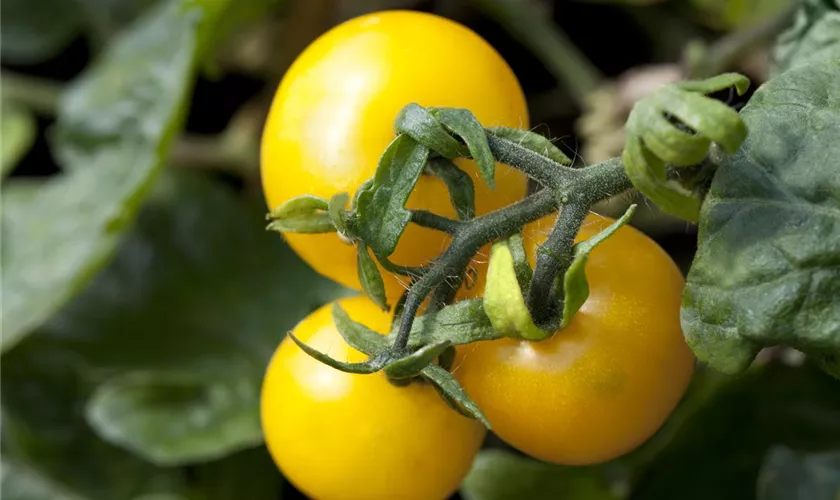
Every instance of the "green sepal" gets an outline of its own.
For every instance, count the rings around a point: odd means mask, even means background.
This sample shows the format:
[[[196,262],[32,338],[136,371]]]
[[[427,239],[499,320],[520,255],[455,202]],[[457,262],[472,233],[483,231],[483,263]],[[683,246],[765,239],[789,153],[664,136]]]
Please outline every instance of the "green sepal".
[[[443,341],[426,345],[406,356],[395,360],[388,364],[384,369],[385,373],[392,379],[405,379],[418,376],[426,367],[430,365],[445,351],[452,345],[449,341]]]
[[[333,320],[340,334],[348,345],[360,352],[372,357],[382,352],[388,348],[390,343],[386,337],[362,324],[351,319],[339,304],[335,303],[332,308],[332,314]]]
[[[554,332],[546,332],[535,325],[525,302],[522,289],[518,280],[512,253],[507,241],[494,243],[491,252],[483,301],[483,308],[493,328],[503,336],[534,341],[547,338]]]
[[[411,213],[404,208],[428,159],[429,149],[407,135],[399,135],[389,145],[380,159],[373,182],[367,186],[357,194],[356,219],[356,231],[365,242],[378,255],[387,257],[393,253],[401,235],[411,218]]]
[[[472,158],[475,162],[482,177],[486,184],[491,188],[495,188],[495,160],[487,140],[483,127],[469,110],[453,108],[434,108],[434,112],[442,125],[461,139],[466,145]]]
[[[452,159],[468,155],[468,149],[451,136],[431,111],[415,103],[410,103],[401,109],[395,121],[395,132],[409,136],[419,143],[447,158]]]
[[[501,334],[495,330],[484,310],[482,299],[470,299],[457,302],[447,306],[433,313],[426,314],[416,317],[413,323],[408,345],[409,349],[417,349],[424,345],[439,343],[445,340],[449,341],[451,345],[462,345],[479,341],[494,340],[501,338]],[[396,331],[392,331],[389,337],[389,344],[396,335]],[[397,323],[394,328],[399,328]]]
[[[347,238],[351,238],[354,236],[350,230],[350,225],[348,219],[349,215],[345,208],[349,199],[349,195],[346,193],[338,193],[330,198],[328,205],[328,213],[331,221],[336,230]]]
[[[449,160],[441,157],[435,157],[428,161],[426,167],[426,172],[442,180],[447,187],[451,202],[460,220],[467,220],[475,217],[475,194],[474,185],[471,177]]]
[[[468,396],[466,392],[450,372],[437,365],[431,364],[423,369],[421,373],[423,377],[435,387],[442,399],[446,402],[455,410],[463,415],[481,422],[486,428],[491,429],[490,423],[484,414],[475,402]]]
[[[498,137],[515,143],[529,150],[565,166],[571,165],[572,160],[558,148],[547,138],[541,135],[525,130],[506,127],[492,127],[485,130]]]
[[[375,304],[385,311],[389,311],[385,290],[384,282],[379,269],[369,253],[367,247],[363,242],[359,242],[357,246],[357,271],[360,282],[365,293]]]
[[[344,372],[356,374],[371,374],[382,370],[392,359],[390,352],[386,350],[374,356],[363,362],[354,363],[350,363],[339,361],[309,346],[302,342],[289,331],[288,335],[305,353],[317,360],[331,367]]]
[[[303,195],[291,199],[274,209],[267,215],[267,219],[272,221],[268,224],[267,229],[281,232],[304,233],[323,233],[332,232],[336,230],[328,212],[329,203],[325,199],[311,195]]]
[[[626,171],[634,186],[666,212],[691,222],[697,222],[702,198],[696,186],[688,187],[667,175],[667,166],[686,167],[699,164],[705,159],[714,143],[730,154],[737,150],[746,137],[747,129],[738,112],[725,104],[703,95],[734,87],[738,94],[743,94],[749,86],[749,80],[741,74],[729,73],[705,80],[687,81],[666,86],[636,103],[627,121],[625,146],[622,156]]]
[[[560,328],[564,328],[570,324],[575,314],[586,301],[589,294],[589,288],[585,273],[585,269],[589,254],[595,247],[611,236],[629,221],[636,209],[636,205],[632,203],[621,217],[599,233],[582,242],[578,243],[572,246],[573,257],[572,262],[563,277],[564,300],[563,315]]]

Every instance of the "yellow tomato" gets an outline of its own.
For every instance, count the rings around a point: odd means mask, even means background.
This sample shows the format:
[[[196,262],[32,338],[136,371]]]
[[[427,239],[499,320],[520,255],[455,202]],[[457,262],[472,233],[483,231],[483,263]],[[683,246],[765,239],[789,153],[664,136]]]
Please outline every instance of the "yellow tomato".
[[[342,191],[352,195],[363,182],[373,176],[379,158],[394,136],[393,123],[401,108],[412,102],[425,106],[469,108],[484,126],[529,127],[526,103],[515,75],[496,51],[474,32],[452,21],[426,13],[403,11],[388,11],[361,16],[337,26],[317,39],[297,58],[284,77],[274,97],[262,138],[261,167],[263,186],[269,209],[299,195],[310,194],[326,198]],[[286,234],[287,242],[315,271],[350,288],[361,289],[356,270],[355,248],[335,233],[325,234]],[[459,160],[457,164],[474,178],[478,215],[507,205],[525,196],[527,180],[522,173],[498,164],[495,190],[489,189],[479,177],[473,161]],[[422,265],[441,253],[449,239],[444,234],[410,224],[391,259],[400,265]],[[406,206],[430,211],[455,218],[444,182],[430,176],[422,176]],[[404,280],[385,273],[387,295],[392,299],[404,291]],[[487,264],[480,258],[476,265],[480,271]]]
[[[391,500],[395,499],[442,500],[455,492],[469,469],[486,433],[484,426],[459,414],[444,403],[431,386],[425,383],[412,383],[403,387],[393,386],[382,372],[368,375],[347,374],[325,365],[305,354],[289,337],[282,341],[271,361],[262,386],[261,417],[266,443],[274,460],[287,479],[308,496],[321,500]],[[332,319],[331,303],[308,315],[292,332],[301,341],[339,360],[363,361],[366,356],[349,347],[340,335]],[[390,317],[364,296],[340,300],[341,307],[354,319],[382,333],[389,330]]]
[[[683,277],[669,256],[653,241],[636,229],[626,226],[593,250],[586,266],[590,295],[569,326],[541,343],[506,339],[466,345],[461,349],[454,373],[487,416],[495,433],[509,444],[536,458],[560,464],[579,465],[608,461],[633,449],[648,439],[664,422],[684,393],[693,372],[694,358],[682,335],[679,316]],[[553,224],[553,216],[528,224],[523,233],[527,253],[533,266],[537,246],[544,241]],[[613,221],[605,217],[589,215],[578,235],[578,241],[592,236]]]

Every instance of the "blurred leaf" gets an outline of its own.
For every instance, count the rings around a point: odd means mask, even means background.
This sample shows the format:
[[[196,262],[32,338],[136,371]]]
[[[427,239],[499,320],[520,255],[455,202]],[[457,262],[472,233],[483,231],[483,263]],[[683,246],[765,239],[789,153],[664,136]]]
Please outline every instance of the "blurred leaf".
[[[29,150],[34,142],[36,131],[36,126],[34,118],[27,110],[15,105],[2,101],[2,121],[0,121],[0,137],[2,137],[0,153],[0,179],[4,177],[11,172],[20,160]]]
[[[780,73],[795,67],[814,62],[840,58],[840,3],[835,0],[805,0],[797,12],[792,26],[779,37],[773,55],[775,65],[774,72]]]
[[[564,467],[541,462],[500,450],[489,449],[479,453],[474,462],[471,471],[462,484],[461,495],[467,500],[517,500],[521,499],[536,500],[583,500],[618,499],[617,495],[611,492],[601,469],[593,467]]]
[[[0,467],[0,493],[5,500],[84,500],[84,498],[66,490],[64,486],[53,482],[36,471],[24,465],[4,457]]]
[[[38,178],[16,177],[5,180],[0,188],[0,214],[8,213],[11,220],[17,218],[15,211],[21,208],[25,208],[28,202],[37,195],[44,183],[42,179]]]
[[[837,500],[840,496],[840,451],[810,454],[797,452],[782,445],[771,449],[763,463],[758,482],[758,500]]]
[[[253,378],[245,376],[228,376],[209,381],[204,374],[161,372],[133,372],[113,378],[98,387],[87,403],[87,419],[100,435],[109,441],[129,449],[159,465],[175,465],[221,457],[233,450],[260,444],[262,440],[258,415],[252,410],[259,405],[258,394],[252,390]]]
[[[266,447],[262,446],[256,448],[233,454],[221,460],[199,465],[194,468],[195,493],[191,496],[197,500],[281,500],[283,480]]]
[[[840,384],[810,365],[795,369],[778,365],[765,365],[751,370],[719,387],[713,393],[714,397],[691,413],[674,432],[668,444],[641,473],[630,497],[634,500],[677,498],[685,500],[739,500],[756,497],[756,479],[765,453],[773,444],[782,444],[798,449],[813,451],[835,448],[840,444]]]
[[[111,257],[123,231],[129,223],[160,169],[172,139],[179,129],[193,76],[197,33],[202,10],[194,0],[184,0],[185,4],[172,3],[156,10],[114,43],[103,57],[77,81],[64,97],[58,119],[57,148],[71,172],[53,178],[29,201],[16,209],[19,215],[14,219],[5,216],[3,221],[2,290],[4,301],[2,351],[8,350],[74,296]]]
[[[698,13],[698,20],[713,28],[723,30],[733,30],[750,26],[767,19],[774,15],[779,13],[791,5],[792,0],[689,0]]]
[[[699,358],[718,370],[733,373],[746,368],[762,346],[785,344],[807,351],[840,352],[840,255],[837,251],[840,246],[840,183],[836,159],[840,153],[840,59],[833,62],[817,63],[789,70],[762,86],[740,113],[751,132],[738,153],[726,159],[717,171],[702,209],[699,230],[699,249],[688,276],[683,298],[682,323],[687,341]]]
[[[64,48],[81,30],[83,23],[83,13],[74,2],[62,0],[3,0],[0,21],[0,45],[4,62],[10,62],[20,64],[33,64],[41,62],[54,56]]]

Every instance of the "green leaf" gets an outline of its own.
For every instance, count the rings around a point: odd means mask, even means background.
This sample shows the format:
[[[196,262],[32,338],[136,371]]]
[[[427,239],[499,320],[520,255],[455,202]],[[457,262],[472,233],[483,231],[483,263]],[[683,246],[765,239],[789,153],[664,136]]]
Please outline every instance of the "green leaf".
[[[535,325],[525,302],[522,289],[519,284],[512,254],[507,242],[503,241],[494,244],[491,250],[490,258],[483,301],[484,310],[495,330],[504,336],[529,340],[540,340],[549,337],[553,332],[546,332]]]
[[[434,386],[444,401],[451,405],[455,410],[464,415],[479,421],[489,429],[491,427],[489,422],[486,417],[477,405],[467,394],[450,372],[437,365],[432,364],[425,367],[422,371],[423,378]]]
[[[31,147],[34,141],[36,132],[36,126],[34,118],[26,109],[2,101],[2,122],[0,122],[0,135],[2,139],[0,153],[0,179],[10,173]]]
[[[685,337],[697,356],[716,369],[730,373],[745,369],[762,346],[785,344],[807,351],[840,352],[840,259],[840,182],[835,159],[840,153],[840,60],[828,63],[813,64],[789,70],[761,87],[740,114],[752,132],[737,154],[728,158],[718,169],[702,209],[699,230],[699,248],[687,278],[681,314]]]
[[[350,363],[337,360],[322,352],[305,344],[290,332],[287,334],[294,342],[299,347],[309,356],[320,362],[338,370],[348,373],[357,374],[372,374],[380,371],[393,360],[390,351],[385,351],[381,352],[371,357],[366,361]]]
[[[202,8],[190,1],[188,9],[177,3],[159,9],[115,42],[90,70],[86,72],[66,94],[58,119],[58,150],[77,152],[65,155],[65,165],[71,172],[51,179],[27,202],[16,209],[19,216],[13,220],[4,215],[3,225],[4,233],[2,293],[4,299],[2,351],[6,351],[44,321],[86,285],[92,277],[112,256],[123,231],[131,221],[159,171],[172,139],[179,129],[193,76],[198,21]],[[126,78],[132,71],[139,73],[136,78]]]
[[[0,491],[6,500],[84,500],[84,497],[78,496],[73,491],[68,491],[64,485],[58,484],[34,469],[5,456],[0,464]]]
[[[416,349],[424,345],[448,341],[453,345],[461,345],[479,341],[502,339],[501,333],[494,328],[483,307],[482,299],[470,299],[457,302],[447,306],[434,313],[418,316],[413,323],[408,346],[412,349]],[[388,336],[389,342],[397,335],[395,331]]]
[[[774,66],[774,76],[793,68],[815,62],[834,60],[840,58],[840,4],[827,0],[806,0],[801,4],[791,27],[779,37],[773,52]]]
[[[232,454],[223,459],[194,467],[194,493],[191,497],[197,500],[280,500],[284,482],[265,445],[255,448]]]
[[[357,272],[365,294],[376,304],[385,311],[389,310],[383,279],[376,264],[369,254],[367,246],[361,242],[357,246]]]
[[[31,64],[42,62],[59,53],[81,30],[84,20],[83,12],[73,3],[60,0],[42,0],[36,3],[25,0],[4,0],[0,20],[0,43],[4,63]]]
[[[743,29],[754,26],[780,13],[791,5],[790,0],[690,0],[690,4],[696,9],[699,21],[713,28],[721,30],[732,30]]]
[[[348,222],[348,214],[345,208],[349,199],[349,195],[346,193],[339,193],[331,197],[328,204],[328,213],[333,225],[337,231],[346,237],[352,236],[349,229]]]
[[[564,304],[563,315],[560,327],[563,328],[569,325],[576,313],[588,298],[589,290],[585,269],[589,254],[596,246],[611,236],[628,222],[635,212],[637,206],[632,203],[621,217],[599,233],[582,242],[573,245],[573,260],[564,276]]]
[[[474,159],[480,173],[486,184],[493,189],[495,185],[495,160],[492,152],[489,147],[483,127],[469,110],[453,108],[435,108],[437,117],[442,125],[450,131],[461,138],[468,148],[470,156]]]
[[[541,462],[500,450],[489,449],[480,452],[473,463],[472,468],[462,484],[461,493],[465,500],[517,500],[526,498],[530,500],[605,500],[616,499],[620,497],[611,491],[603,470],[595,467],[564,467]]]
[[[167,464],[223,455],[260,441],[259,390],[268,361],[287,331],[310,311],[350,292],[321,277],[309,268],[279,239],[264,231],[261,221],[262,199],[246,207],[234,194],[196,173],[169,170],[161,178],[114,259],[73,302],[25,342],[4,355],[2,366],[2,396],[40,435],[49,436],[49,428],[68,411],[78,411],[100,387],[133,372],[167,374],[176,371],[206,382],[204,390],[232,398],[230,412],[215,413],[214,432],[196,425],[188,408],[190,401],[196,403],[195,411],[202,412],[201,399],[178,402],[185,411],[171,414],[168,422],[159,424],[156,435],[133,435],[132,451],[149,461],[158,460],[165,444]],[[68,389],[38,391],[26,388],[41,383],[40,378],[53,377],[67,378]],[[50,452],[58,463],[73,462],[76,450],[59,440]],[[147,415],[155,415],[160,400],[137,398],[133,403]],[[91,472],[102,475],[94,452],[79,479],[91,478]],[[103,428],[114,423],[100,418],[91,421],[101,436],[112,438]],[[180,440],[161,443],[160,436],[180,436]],[[42,425],[34,417],[39,415],[48,420]],[[131,498],[123,493],[105,498]]]
[[[411,218],[411,213],[404,207],[425,165],[429,155],[430,150],[407,135],[400,135],[392,141],[380,159],[373,183],[366,189],[357,194],[358,232],[366,244],[378,255],[387,257],[393,253],[401,235]]]
[[[388,376],[394,379],[408,379],[419,375],[426,367],[431,365],[440,355],[452,345],[448,340],[444,340],[437,343],[425,345],[407,356],[393,361],[386,366],[384,370]]]
[[[218,376],[213,380],[203,374],[158,371],[154,372],[132,372],[110,379],[95,390],[87,404],[86,412],[88,422],[107,441],[118,444],[161,466],[171,466],[220,458],[235,450],[258,445],[262,442],[258,415],[252,409],[259,405],[258,394],[252,390],[245,390],[253,381],[251,376]],[[179,421],[182,425],[171,425]]]
[[[395,123],[395,133],[409,136],[427,148],[449,159],[454,159],[468,154],[468,150],[449,134],[433,112],[415,103],[410,103],[400,110]]]
[[[762,467],[758,480],[758,500],[837,500],[840,496],[840,450],[821,453],[804,453],[795,451],[783,446],[776,446],[769,451]]]
[[[504,127],[493,127],[485,130],[496,136],[514,143],[550,159],[562,165],[571,165],[572,161],[546,137],[526,130]]]
[[[441,157],[436,157],[429,160],[426,166],[426,171],[442,180],[446,185],[449,193],[451,202],[460,220],[467,220],[475,217],[475,195],[474,186],[471,177],[449,160]]]
[[[349,316],[337,302],[332,306],[332,316],[338,330],[342,337],[348,345],[360,352],[370,356],[375,356],[387,348],[390,344],[386,337],[362,324],[353,320]]]
[[[840,352],[835,352],[823,353],[817,352],[808,353],[809,358],[813,360],[823,371],[840,380]]]
[[[803,451],[817,451],[840,447],[840,400],[837,382],[813,367],[790,368],[779,365],[765,365],[751,370],[739,377],[728,377],[729,381],[717,390],[716,394],[692,414],[675,430],[669,444],[649,465],[639,472],[632,494],[633,500],[649,500],[678,497],[682,500],[739,500],[756,497],[756,479],[767,451],[774,445],[783,445]]]
[[[328,211],[329,205],[328,200],[312,195],[302,195],[291,199],[271,211],[267,218],[271,221],[267,228],[279,232],[308,233],[319,233],[332,232],[336,230]]]

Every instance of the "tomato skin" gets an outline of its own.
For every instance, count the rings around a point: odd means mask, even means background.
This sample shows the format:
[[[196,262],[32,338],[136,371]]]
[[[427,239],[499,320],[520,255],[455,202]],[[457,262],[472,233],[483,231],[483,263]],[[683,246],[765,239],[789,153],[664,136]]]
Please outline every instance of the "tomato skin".
[[[261,175],[268,206],[273,208],[296,196],[310,194],[326,198],[343,191],[351,195],[374,173],[380,156],[394,137],[393,122],[404,105],[414,102],[426,106],[467,107],[484,126],[530,127],[525,98],[512,69],[490,45],[469,29],[445,18],[420,12],[386,11],[354,18],[326,32],[301,53],[285,75],[275,95],[263,133],[261,149]],[[356,271],[355,248],[334,234],[285,234],[290,246],[317,272],[348,287],[361,290]],[[472,161],[460,160],[456,163],[474,178],[478,215],[510,204],[526,195],[527,179],[522,173],[501,164],[497,165],[495,191],[482,182]],[[448,236],[410,224],[391,259],[396,263],[415,266],[425,264],[444,250]],[[420,208],[456,218],[444,183],[426,174],[421,177],[406,206]],[[396,299],[404,290],[403,279],[385,273],[387,297]],[[484,258],[477,266],[481,272],[486,265]]]
[[[694,357],[684,340],[678,318],[684,280],[679,270],[666,253],[644,234],[626,225],[593,251],[586,267],[590,295],[569,326],[541,343],[506,339],[463,346],[459,351],[454,374],[487,416],[495,433],[509,444],[538,459],[565,465],[583,465],[608,461],[634,449],[659,429],[685,392],[694,368]],[[537,245],[544,241],[553,224],[554,215],[529,224],[523,233],[526,250],[533,267]],[[605,217],[589,215],[578,234],[577,241],[590,237],[613,221]]]
[[[395,499],[442,500],[454,493],[467,473],[486,433],[484,426],[459,414],[447,406],[429,384],[414,383],[401,387],[393,386],[382,372],[368,375],[349,374],[334,369],[308,356],[288,337],[281,342],[268,367],[262,388],[261,419],[267,446],[275,462],[289,481],[310,497],[320,500],[360,500]],[[309,315],[292,330],[301,341],[340,360],[363,361],[367,357],[346,344],[336,329],[331,314],[332,304],[327,304]],[[389,331],[390,317],[365,297],[352,297],[339,302],[353,319],[381,332]]]

